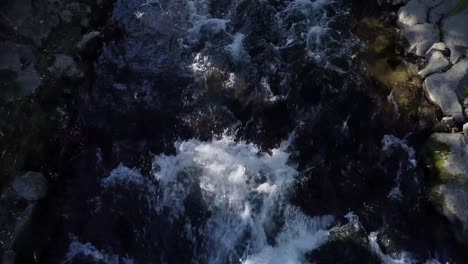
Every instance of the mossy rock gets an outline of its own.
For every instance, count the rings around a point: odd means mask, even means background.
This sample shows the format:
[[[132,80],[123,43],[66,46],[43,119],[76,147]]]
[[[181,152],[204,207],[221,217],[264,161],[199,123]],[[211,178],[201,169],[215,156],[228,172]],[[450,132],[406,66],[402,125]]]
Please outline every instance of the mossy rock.
[[[464,160],[464,156],[468,148],[467,142],[462,134],[446,134],[438,133],[431,136],[425,144],[425,151],[437,174],[436,182],[446,183],[452,181],[468,181],[468,174],[466,168],[466,160]]]

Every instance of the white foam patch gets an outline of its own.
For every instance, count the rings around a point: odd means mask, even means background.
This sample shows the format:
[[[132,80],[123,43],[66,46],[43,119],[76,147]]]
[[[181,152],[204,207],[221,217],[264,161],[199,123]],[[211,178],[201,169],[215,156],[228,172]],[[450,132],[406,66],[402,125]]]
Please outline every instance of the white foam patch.
[[[160,183],[161,193],[159,200],[160,209],[168,209],[170,216],[176,219],[184,219],[186,199],[198,189],[201,194],[203,203],[212,214],[199,232],[205,235],[203,247],[207,251],[200,253],[199,261],[205,263],[225,263],[237,258],[244,263],[301,263],[304,254],[326,242],[328,233],[325,229],[332,223],[333,218],[329,216],[311,218],[305,215],[297,208],[288,203],[286,196],[292,186],[294,180],[298,173],[294,167],[288,164],[289,154],[279,149],[273,149],[270,154],[260,152],[255,145],[242,142],[236,142],[228,136],[211,142],[202,142],[194,139],[176,144],[177,154],[173,156],[159,155],[154,160],[154,175]]]
[[[145,183],[145,179],[137,170],[131,169],[121,164],[116,169],[112,170],[109,176],[101,180],[101,186],[105,188],[106,188],[120,184],[125,185],[134,184],[138,185],[142,185]]]
[[[72,242],[70,243],[68,251],[62,263],[64,264],[69,263],[75,263],[74,259],[80,256],[82,257],[86,257],[88,261],[92,261],[92,263],[96,263],[119,264],[133,264],[134,262],[132,259],[108,253],[97,249],[93,244],[89,243],[83,243],[78,241],[76,237],[72,237]]]

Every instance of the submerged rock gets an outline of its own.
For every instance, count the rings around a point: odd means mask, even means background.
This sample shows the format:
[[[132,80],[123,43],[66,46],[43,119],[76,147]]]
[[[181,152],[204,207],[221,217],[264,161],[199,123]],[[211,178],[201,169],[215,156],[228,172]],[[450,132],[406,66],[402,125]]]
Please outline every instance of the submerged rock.
[[[59,78],[64,78],[74,80],[82,78],[84,76],[77,64],[73,59],[72,57],[66,55],[60,54],[59,54],[55,56],[55,60],[52,66],[48,69],[54,77]]]
[[[444,73],[435,74],[428,77],[423,83],[423,87],[429,99],[440,107],[445,115],[460,115],[463,111],[462,106],[459,101],[459,97],[463,84],[467,82],[468,64],[468,59],[465,59],[454,65],[451,69]]]
[[[48,191],[48,186],[47,179],[40,173],[30,171],[24,174],[13,179],[11,186],[14,192],[20,197],[30,201],[40,200],[46,196]]]
[[[17,96],[27,96],[32,94],[41,83],[41,78],[35,67],[36,63],[36,58],[32,49],[28,46],[9,42],[2,42],[0,45],[0,100],[11,101]]]

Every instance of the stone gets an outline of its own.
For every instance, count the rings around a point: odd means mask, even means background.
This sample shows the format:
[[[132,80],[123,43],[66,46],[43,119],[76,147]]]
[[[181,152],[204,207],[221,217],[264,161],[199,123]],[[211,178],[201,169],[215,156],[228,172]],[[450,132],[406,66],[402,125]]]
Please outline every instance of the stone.
[[[55,56],[55,60],[52,66],[48,68],[48,69],[54,77],[59,78],[63,78],[67,79],[76,80],[82,78],[84,75],[79,68],[77,64],[73,59],[72,57],[66,55],[60,54],[56,55]]]
[[[0,10],[2,10],[2,18],[8,21],[9,23],[10,30],[23,37],[32,40],[36,46],[41,46],[47,38],[54,27],[58,25],[60,19],[59,18],[58,11],[47,1],[23,0],[16,0],[14,1],[1,1],[0,6]]]
[[[444,124],[449,127],[454,127],[456,126],[456,122],[453,117],[443,117],[441,121]]]
[[[433,8],[443,3],[446,0],[419,0],[419,2],[420,2],[426,6],[428,8]]]
[[[468,47],[468,10],[467,10],[451,15],[449,15],[443,19],[441,24],[442,36],[443,41],[451,51],[450,59],[452,63],[456,63],[460,58],[466,54]]]
[[[468,138],[468,123],[465,123],[463,126],[463,132],[466,138],[467,136]]]
[[[468,183],[456,182],[451,182],[444,185],[437,186],[434,191],[437,196],[436,206],[445,217],[451,222],[453,230],[457,239],[464,243],[468,245]]]
[[[423,24],[417,24],[413,26],[405,28],[406,29],[401,30],[401,35],[406,41],[405,45],[405,49],[407,53],[412,53],[418,56],[424,56],[431,46],[435,43],[439,42],[440,37],[439,36],[439,30],[436,25],[425,23]]]
[[[443,52],[447,50],[446,44],[442,42],[438,42],[438,43],[433,44],[426,53],[425,56],[426,60],[429,60],[431,57],[433,53],[438,51],[442,53]]]
[[[437,52],[433,52],[425,68],[418,72],[418,74],[424,78],[429,75],[435,73],[439,72],[443,70],[449,66],[450,64],[449,62],[440,51],[435,51]]]
[[[434,74],[428,77],[423,84],[423,88],[429,100],[435,103],[441,108],[445,115],[449,116],[450,115],[463,113],[462,106],[459,101],[459,96],[464,85],[467,81],[468,63],[468,59],[464,59],[453,66],[447,72]]]
[[[429,142],[439,147],[432,150],[435,152],[432,154],[436,155],[435,164],[442,180],[447,181],[455,180],[453,179],[468,181],[468,164],[467,160],[468,154],[468,141],[464,135],[460,133],[436,133],[430,136]]]
[[[41,173],[35,172],[30,171],[20,176],[15,177],[12,182],[11,186],[14,192],[19,196],[27,200],[32,201],[43,199],[47,195],[48,189],[48,185],[47,180]]]
[[[30,47],[10,42],[0,42],[0,100],[9,101],[13,100],[18,96],[28,96],[34,93],[34,92],[41,84],[41,79],[39,74],[36,69],[36,57],[33,51]]]
[[[77,44],[77,48],[80,50],[84,50],[90,43],[91,42],[100,36],[100,32],[98,31],[93,31],[83,35],[83,36],[79,43]]]
[[[443,3],[439,4],[430,9],[428,20],[430,23],[437,24],[442,20],[442,18],[446,16],[456,7],[460,0],[444,0]]]
[[[426,19],[428,10],[427,6],[423,4],[418,0],[410,0],[408,4],[404,6],[399,9],[398,14],[397,25],[400,27],[405,28],[413,26],[417,24],[422,24],[426,22]]]

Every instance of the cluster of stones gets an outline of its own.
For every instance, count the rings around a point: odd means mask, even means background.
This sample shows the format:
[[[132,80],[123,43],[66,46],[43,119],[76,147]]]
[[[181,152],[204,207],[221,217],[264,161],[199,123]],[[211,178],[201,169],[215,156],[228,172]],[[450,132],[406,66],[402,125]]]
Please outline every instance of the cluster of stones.
[[[389,0],[385,2],[396,5],[405,4],[399,9],[397,23],[405,46],[405,50],[408,55],[424,58],[425,66],[419,71],[419,75],[424,78],[423,87],[427,98],[440,107],[444,115],[443,123],[452,129],[452,133],[437,133],[432,135],[426,145],[439,176],[438,185],[433,188],[432,195],[434,203],[440,210],[453,224],[455,235],[468,245],[468,109],[468,4],[465,0]],[[463,132],[459,133],[457,128],[463,127]]]

